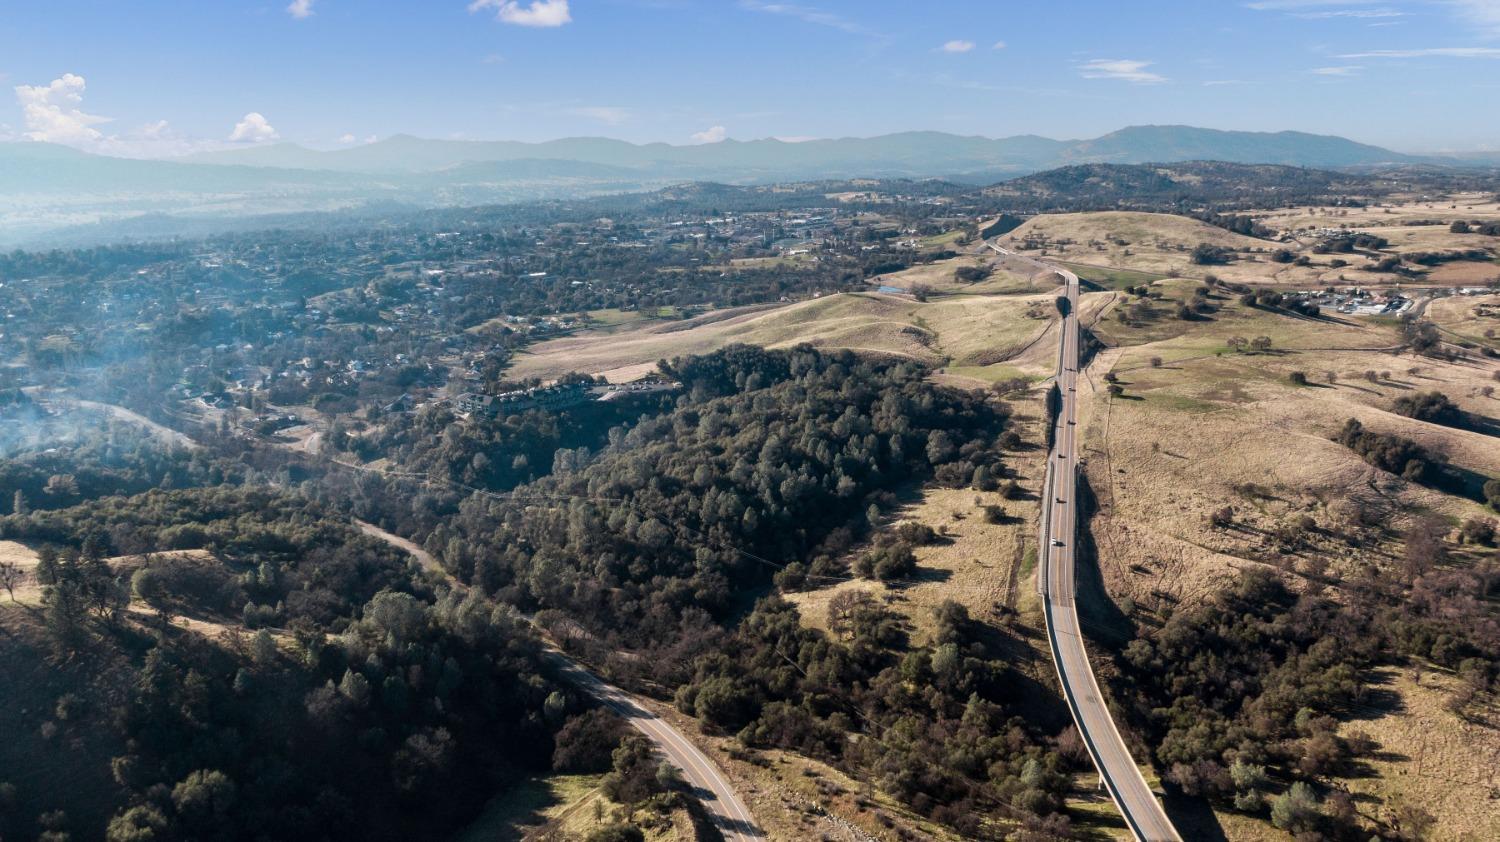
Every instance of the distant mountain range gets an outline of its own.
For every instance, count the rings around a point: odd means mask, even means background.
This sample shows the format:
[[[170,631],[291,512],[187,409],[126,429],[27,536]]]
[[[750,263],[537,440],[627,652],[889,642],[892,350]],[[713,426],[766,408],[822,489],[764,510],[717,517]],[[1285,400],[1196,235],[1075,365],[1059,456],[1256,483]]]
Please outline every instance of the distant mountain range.
[[[1031,135],[995,139],[930,132],[910,132],[867,138],[847,138],[789,142],[772,139],[680,146],[658,143],[641,145],[601,138],[570,138],[539,143],[432,140],[400,135],[368,145],[337,151],[316,151],[288,143],[188,156],[181,162],[368,173],[409,173],[437,171],[462,164],[523,160],[564,160],[626,169],[713,177],[718,180],[819,177],[911,177],[1026,173],[1076,163],[1134,163],[1209,160],[1319,167],[1339,167],[1430,161],[1337,137],[1294,132],[1265,133],[1212,130],[1182,126],[1133,126],[1090,140],[1062,141]]]
[[[942,178],[973,185],[988,184],[1059,167],[1093,164],[1169,163],[1193,160],[1331,168],[1413,165],[1462,166],[1496,162],[1412,156],[1342,138],[1296,132],[1256,133],[1173,126],[1136,126],[1087,140],[1055,140],[1032,135],[995,139],[930,132],[792,142],[771,139],[682,146],[660,143],[639,145],[605,138],[573,138],[544,142],[432,140],[403,135],[338,151],[318,151],[286,143],[199,154],[171,160],[142,160],[107,157],[42,143],[0,143],[0,247],[31,241],[49,231],[147,214],[217,219],[339,210],[374,205],[437,207],[637,191],[697,180],[747,184],[847,178]]]

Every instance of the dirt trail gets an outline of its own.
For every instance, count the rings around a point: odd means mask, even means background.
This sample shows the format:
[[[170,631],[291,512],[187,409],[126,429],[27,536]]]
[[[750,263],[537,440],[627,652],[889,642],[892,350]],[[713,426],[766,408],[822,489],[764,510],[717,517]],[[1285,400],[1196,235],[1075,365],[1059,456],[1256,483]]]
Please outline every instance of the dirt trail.
[[[376,525],[356,518],[353,523],[365,534],[383,541],[412,555],[424,570],[437,574],[447,580],[456,588],[463,588],[464,586],[451,578],[446,570],[431,554],[414,542],[383,529]]]

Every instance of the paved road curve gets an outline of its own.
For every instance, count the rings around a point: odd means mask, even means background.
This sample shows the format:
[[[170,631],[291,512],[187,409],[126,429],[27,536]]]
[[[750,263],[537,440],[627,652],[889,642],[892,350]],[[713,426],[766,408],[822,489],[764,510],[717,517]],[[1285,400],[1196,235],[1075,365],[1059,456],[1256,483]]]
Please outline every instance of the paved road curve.
[[[1052,266],[1065,280],[1068,305],[1063,321],[1057,381],[1061,398],[1043,496],[1042,541],[1039,587],[1043,596],[1050,644],[1065,699],[1104,783],[1135,838],[1151,842],[1181,842],[1176,831],[1130,755],[1105,704],[1088,659],[1075,606],[1075,541],[1077,526],[1075,499],[1078,461],[1076,384],[1079,364],[1078,279],[1074,273]]]
[[[669,723],[633,699],[630,695],[600,679],[556,650],[549,649],[545,652],[556,668],[568,681],[584,690],[617,713],[654,743],[670,762],[680,770],[727,842],[760,842],[764,837],[747,808],[735,792],[732,785],[712,761]]]
[[[715,764],[675,727],[638,702],[628,693],[607,683],[551,645],[546,645],[543,655],[566,681],[581,689],[618,714],[648,738],[669,761],[677,767],[727,842],[760,842],[764,837],[746,806],[735,792],[731,783]],[[453,587],[463,590],[465,586],[455,580],[428,554],[413,543],[369,523],[355,521],[362,531],[411,554],[426,568],[448,578]]]

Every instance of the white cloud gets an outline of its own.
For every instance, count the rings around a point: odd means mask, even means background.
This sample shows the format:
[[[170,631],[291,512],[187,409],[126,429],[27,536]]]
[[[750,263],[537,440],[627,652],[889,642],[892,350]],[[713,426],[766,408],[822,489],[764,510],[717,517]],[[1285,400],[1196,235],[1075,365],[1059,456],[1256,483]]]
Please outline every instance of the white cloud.
[[[792,17],[808,23],[832,28],[852,34],[869,36],[874,35],[870,30],[846,18],[818,8],[788,3],[774,3],[761,0],[741,0],[741,8],[771,14]]]
[[[1095,59],[1083,63],[1078,70],[1084,78],[1101,79],[1114,79],[1140,84],[1153,84],[1167,81],[1165,77],[1145,69],[1154,63],[1149,61],[1114,59]]]
[[[707,144],[718,143],[724,141],[727,137],[727,129],[723,126],[719,125],[715,125],[703,131],[692,134],[691,139],[694,143]]]
[[[18,136],[22,139],[65,144],[94,153],[133,158],[155,158],[172,157],[227,147],[223,141],[188,137],[179,133],[165,120],[157,120],[115,133],[106,134],[95,127],[110,122],[111,118],[89,114],[82,107],[87,84],[83,78],[74,74],[66,74],[46,85],[20,85],[14,89],[23,113],[24,131]],[[235,139],[274,139],[277,135],[259,114],[251,114],[235,128]],[[0,135],[8,134],[8,130],[0,127]]]
[[[351,133],[346,133],[337,140],[341,144],[352,144],[356,142],[357,138]]]
[[[940,49],[944,52],[957,54],[960,53],[966,53],[973,50],[975,46],[974,42],[966,40],[951,40],[943,44]]]
[[[1348,77],[1356,75],[1363,69],[1361,66],[1353,65],[1345,66],[1332,66],[1313,68],[1310,72],[1316,75],[1332,77]]]
[[[772,139],[785,143],[803,143],[820,139],[815,136],[774,136]]]
[[[36,141],[82,145],[97,143],[104,136],[92,126],[108,122],[111,118],[87,114],[80,108],[86,87],[85,78],[68,73],[44,86],[19,85],[13,89],[22,108],[26,138]]]
[[[1387,19],[1407,17],[1412,13],[1391,7],[1402,3],[1379,4],[1365,0],[1257,0],[1245,4],[1248,8],[1265,11],[1277,11],[1305,19]],[[1495,0],[1431,0],[1423,5],[1444,7],[1460,20],[1477,29],[1486,37],[1500,37],[1500,3]],[[1390,21],[1386,22],[1371,25],[1388,25]]]
[[[308,18],[314,14],[312,7],[315,0],[293,0],[285,9],[292,18],[300,20]]]
[[[1007,44],[1005,41],[1001,40],[995,42],[992,47],[992,49],[997,50],[1001,50],[1007,48]]]
[[[1296,17],[1311,20],[1328,20],[1341,18],[1364,19],[1381,19],[1405,17],[1408,13],[1388,8],[1358,8],[1356,9],[1337,9],[1315,10],[1289,13]]]
[[[559,27],[572,21],[569,6],[569,0],[532,0],[528,4],[518,0],[472,0],[467,9],[471,13],[487,9],[494,9],[498,20],[508,24],[532,27]]]
[[[1484,34],[1490,37],[1500,37],[1500,3],[1495,0],[1447,0],[1447,5],[1454,8],[1458,15],[1472,25],[1484,30]]]
[[[1500,58],[1500,48],[1474,47],[1447,47],[1439,48],[1376,50],[1359,53],[1341,54],[1339,58],[1350,59],[1393,58],[1399,59],[1408,58],[1440,57],[1459,58]]]
[[[566,113],[576,116],[583,117],[610,125],[618,125],[630,119],[630,113],[628,109],[612,106],[585,106],[566,109]]]
[[[229,137],[230,142],[246,142],[257,143],[275,140],[279,139],[280,135],[275,128],[271,126],[264,116],[257,112],[249,112],[235,126]]]

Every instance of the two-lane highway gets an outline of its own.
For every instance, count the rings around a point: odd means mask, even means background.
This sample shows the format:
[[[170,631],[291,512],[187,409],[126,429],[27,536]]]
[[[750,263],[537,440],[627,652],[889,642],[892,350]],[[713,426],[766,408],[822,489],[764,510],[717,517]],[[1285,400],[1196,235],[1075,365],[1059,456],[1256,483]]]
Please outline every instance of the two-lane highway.
[[[1075,549],[1077,529],[1076,484],[1079,454],[1077,440],[1077,384],[1081,335],[1078,318],[1079,280],[1074,273],[1051,266],[1065,281],[1064,291],[1068,304],[1063,315],[1057,381],[1060,397],[1042,502],[1042,543],[1038,585],[1043,597],[1048,635],[1063,694],[1103,782],[1136,839],[1152,842],[1181,842],[1176,831],[1130,755],[1104,701],[1088,659],[1075,604]]]

